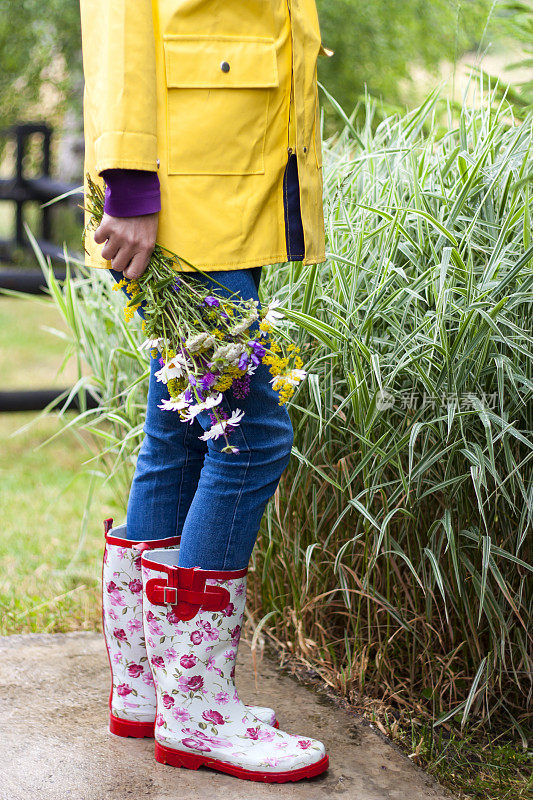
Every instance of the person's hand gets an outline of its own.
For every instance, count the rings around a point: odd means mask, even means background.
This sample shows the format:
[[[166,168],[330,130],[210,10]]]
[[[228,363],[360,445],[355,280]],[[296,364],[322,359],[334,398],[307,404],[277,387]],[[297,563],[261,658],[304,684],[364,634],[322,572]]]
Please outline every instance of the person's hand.
[[[104,213],[100,223],[94,234],[94,241],[99,244],[106,242],[101,252],[103,258],[111,261],[113,269],[123,273],[123,276],[129,280],[139,278],[145,271],[155,246],[158,226],[158,218],[159,212],[149,214],[129,217],[114,217]]]

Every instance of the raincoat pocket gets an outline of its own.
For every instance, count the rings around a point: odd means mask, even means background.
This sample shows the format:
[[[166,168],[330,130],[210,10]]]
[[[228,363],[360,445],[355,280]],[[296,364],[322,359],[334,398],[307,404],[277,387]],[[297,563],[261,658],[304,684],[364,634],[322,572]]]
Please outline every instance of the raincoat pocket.
[[[264,173],[264,147],[271,91],[279,84],[274,38],[212,35],[165,35],[163,40],[167,96],[168,174],[239,175]]]

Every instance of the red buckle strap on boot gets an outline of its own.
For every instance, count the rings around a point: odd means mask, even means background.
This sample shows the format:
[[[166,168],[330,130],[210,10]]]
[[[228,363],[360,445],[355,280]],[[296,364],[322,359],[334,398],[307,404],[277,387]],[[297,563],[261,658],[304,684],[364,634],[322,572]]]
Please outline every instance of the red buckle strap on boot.
[[[146,584],[146,594],[149,601],[156,605],[171,605],[174,612],[179,619],[185,621],[192,619],[201,608],[208,611],[218,612],[224,610],[230,602],[230,595],[227,589],[220,586],[205,585],[207,576],[200,569],[177,567],[168,568],[168,580],[166,581],[162,578],[149,579]]]

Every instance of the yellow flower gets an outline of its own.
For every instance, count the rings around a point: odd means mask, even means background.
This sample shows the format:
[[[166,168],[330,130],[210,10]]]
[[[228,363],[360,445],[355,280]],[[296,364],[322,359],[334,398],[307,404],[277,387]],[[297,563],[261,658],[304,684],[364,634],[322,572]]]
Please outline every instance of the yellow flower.
[[[233,382],[233,377],[226,375],[222,375],[214,386],[213,388],[218,391],[223,392],[229,389]]]
[[[127,283],[127,292],[132,296],[133,296],[138,293],[139,289],[139,285],[137,281],[133,280],[134,281],[124,282]]]
[[[124,309],[124,313],[125,321],[128,322],[134,317],[135,313],[136,310],[140,307],[141,303],[140,303],[130,307],[126,306]]]
[[[180,391],[179,383],[177,378],[170,378],[167,383],[167,388],[171,397],[175,398],[179,395]]]

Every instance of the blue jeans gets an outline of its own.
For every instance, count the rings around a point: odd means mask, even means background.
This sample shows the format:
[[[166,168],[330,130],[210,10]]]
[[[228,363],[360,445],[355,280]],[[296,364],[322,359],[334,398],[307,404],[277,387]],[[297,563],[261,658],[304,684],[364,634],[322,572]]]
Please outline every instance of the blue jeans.
[[[279,397],[270,384],[271,375],[267,366],[262,363],[251,377],[250,393],[243,399],[236,399],[231,390],[225,392],[220,407],[230,413],[237,408],[245,412],[240,424],[229,436],[229,442],[240,450],[237,454],[223,453],[224,437],[203,442],[199,437],[212,424],[207,412],[202,412],[190,423],[182,422],[177,412],[159,410],[161,399],[168,396],[166,386],[155,379],[154,374],[159,368],[158,359],[152,358],[144,433],[129,497],[127,513],[127,538],[138,541],[178,535],[181,539],[179,566],[225,570],[240,569],[248,565],[267,501],[273,495],[289,459],[293,440],[293,430],[286,407],[279,405]],[[214,278],[244,298],[257,298],[261,268],[213,272]],[[225,294],[207,275],[196,274],[197,278],[211,286],[213,291]],[[122,274],[110,269],[115,279],[120,280]]]

